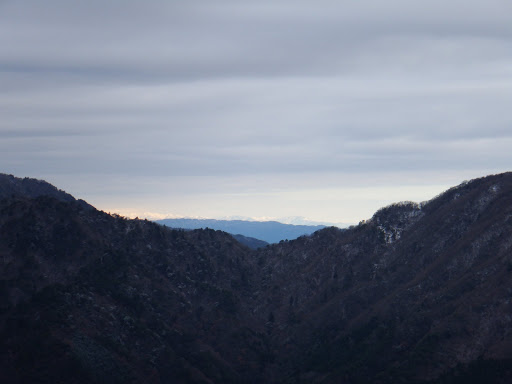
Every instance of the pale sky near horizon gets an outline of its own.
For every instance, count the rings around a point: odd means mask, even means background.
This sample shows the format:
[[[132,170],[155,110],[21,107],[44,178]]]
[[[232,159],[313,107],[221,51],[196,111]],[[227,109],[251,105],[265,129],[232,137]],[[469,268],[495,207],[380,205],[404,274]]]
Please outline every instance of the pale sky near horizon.
[[[424,201],[465,180],[510,170],[512,162],[512,6],[511,0],[410,2],[405,0],[303,1],[299,0],[135,1],[0,0],[0,172],[44,179],[103,210],[139,217],[244,217],[270,219],[300,216],[317,222],[354,223],[370,217],[378,208],[398,200]]]

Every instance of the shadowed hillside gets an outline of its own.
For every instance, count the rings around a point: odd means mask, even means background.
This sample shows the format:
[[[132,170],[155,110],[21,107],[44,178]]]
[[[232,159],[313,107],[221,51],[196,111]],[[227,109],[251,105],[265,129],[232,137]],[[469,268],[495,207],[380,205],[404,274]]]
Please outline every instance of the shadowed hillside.
[[[2,176],[0,209],[0,381],[6,383],[32,382],[65,383],[141,382],[154,383],[282,383],[506,383],[512,381],[512,303],[512,174],[508,173],[474,180],[453,188],[425,204],[399,203],[379,210],[371,219],[349,229],[325,228],[313,234],[252,251],[224,232],[212,230],[175,231],[146,221],[128,219],[99,212],[39,181]],[[27,193],[42,184],[51,193]]]

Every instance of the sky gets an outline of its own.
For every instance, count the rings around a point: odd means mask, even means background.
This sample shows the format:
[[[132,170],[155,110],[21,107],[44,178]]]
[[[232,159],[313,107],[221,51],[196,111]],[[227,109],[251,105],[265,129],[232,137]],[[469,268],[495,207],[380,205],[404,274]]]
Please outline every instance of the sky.
[[[465,180],[511,170],[512,158],[512,2],[508,0],[464,0],[413,2],[409,0],[306,1],[298,0],[137,1],[123,0],[63,1],[0,0],[0,172],[45,180],[105,211],[147,218],[180,217],[278,219],[291,222],[293,217],[323,223],[355,223],[368,218],[379,208],[399,200],[424,201]]]

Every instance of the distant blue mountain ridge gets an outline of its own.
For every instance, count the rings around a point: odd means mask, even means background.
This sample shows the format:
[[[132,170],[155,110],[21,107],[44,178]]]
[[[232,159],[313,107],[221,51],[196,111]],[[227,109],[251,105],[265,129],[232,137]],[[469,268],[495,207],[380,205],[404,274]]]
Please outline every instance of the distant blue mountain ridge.
[[[235,235],[241,235],[261,240],[270,243],[277,243],[283,240],[292,240],[304,235],[308,235],[327,226],[321,225],[299,225],[285,224],[274,221],[255,221],[233,220],[197,219],[181,218],[179,219],[169,219],[157,220],[156,222],[162,225],[172,228],[194,229],[207,228],[223,231]]]

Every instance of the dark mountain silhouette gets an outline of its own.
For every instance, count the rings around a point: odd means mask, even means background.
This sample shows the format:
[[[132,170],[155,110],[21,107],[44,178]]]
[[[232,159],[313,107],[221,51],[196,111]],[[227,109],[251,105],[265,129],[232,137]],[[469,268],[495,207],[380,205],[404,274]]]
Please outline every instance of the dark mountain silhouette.
[[[238,234],[233,234],[232,236],[239,242],[247,246],[252,249],[258,249],[264,247],[268,245],[268,243],[262,240],[256,239],[257,238],[248,237]]]
[[[274,221],[266,221],[262,222],[256,221],[234,220],[196,219],[190,219],[185,218],[181,219],[166,219],[155,221],[158,223],[172,228],[193,229],[198,229],[207,228],[224,231],[234,235],[241,235],[257,239],[262,240],[268,243],[277,243],[283,240],[293,240],[300,236],[309,234],[326,227],[322,225],[299,225],[285,224]]]
[[[30,196],[12,193],[0,200],[0,383],[141,383],[512,383],[512,173],[506,173],[465,182],[424,204],[400,203],[379,210],[372,218],[346,230],[329,227],[300,238],[252,251],[224,232],[212,230],[172,230],[154,223],[108,215],[77,202],[44,195]],[[9,183],[22,183],[22,179],[8,178]]]
[[[45,196],[52,197],[58,200],[66,202],[77,202],[85,208],[94,208],[82,200],[77,200],[71,195],[42,180],[30,178],[19,178],[9,175],[0,173],[0,199],[15,197],[35,198],[41,196]]]

